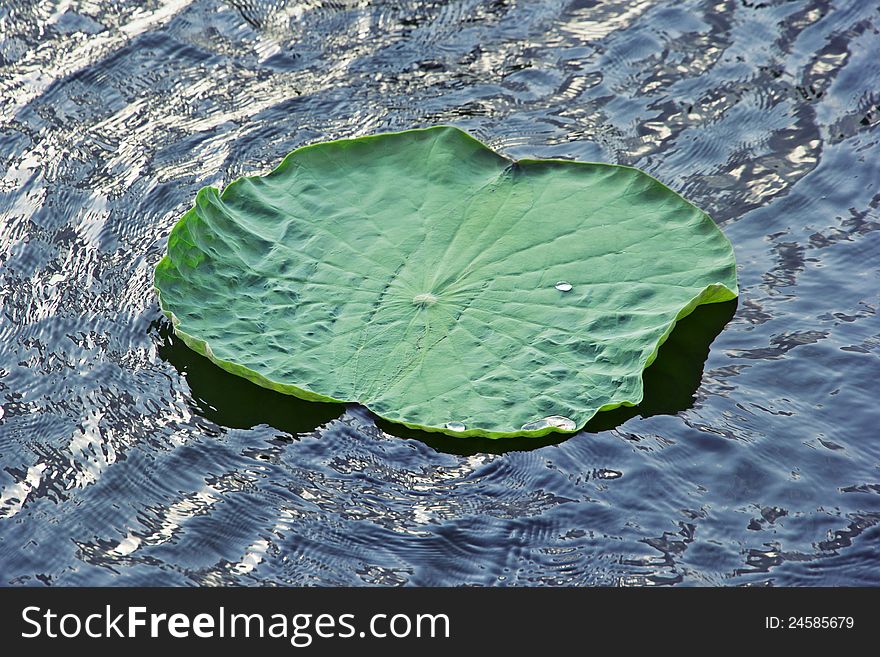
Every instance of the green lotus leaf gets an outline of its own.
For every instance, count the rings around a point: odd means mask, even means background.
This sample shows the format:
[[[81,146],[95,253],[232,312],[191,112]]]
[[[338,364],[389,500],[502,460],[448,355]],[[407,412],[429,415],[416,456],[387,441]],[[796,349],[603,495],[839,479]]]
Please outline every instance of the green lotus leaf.
[[[555,160],[507,160],[459,129],[443,126],[315,144],[295,150],[269,175],[237,179],[220,192],[210,187],[200,190],[194,206],[175,225],[154,276],[161,306],[185,344],[226,370],[268,388],[309,400],[358,402],[384,418],[416,429],[490,438],[578,431],[599,411],[642,401],[642,375],[677,321],[699,305],[729,300],[738,294],[732,245],[705,213],[645,173],[631,167]]]

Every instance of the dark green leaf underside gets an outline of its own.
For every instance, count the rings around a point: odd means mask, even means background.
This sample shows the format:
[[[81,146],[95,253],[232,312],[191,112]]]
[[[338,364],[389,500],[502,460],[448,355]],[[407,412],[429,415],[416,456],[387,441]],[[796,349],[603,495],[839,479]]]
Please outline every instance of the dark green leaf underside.
[[[177,334],[192,348],[225,369],[271,389],[312,400],[359,402],[384,418],[413,428],[468,436],[501,437],[581,428],[598,411],[642,400],[642,374],[677,321],[700,304],[729,300],[737,295],[733,247],[706,214],[643,172],[623,166],[548,160],[507,160],[457,128],[437,127],[319,144],[295,150],[270,175],[237,179],[222,192],[206,187],[171,232],[167,254],[156,267],[155,282],[163,311],[171,317]],[[548,416],[571,420],[545,422],[534,432],[521,429]],[[556,289],[563,280],[571,290]]]

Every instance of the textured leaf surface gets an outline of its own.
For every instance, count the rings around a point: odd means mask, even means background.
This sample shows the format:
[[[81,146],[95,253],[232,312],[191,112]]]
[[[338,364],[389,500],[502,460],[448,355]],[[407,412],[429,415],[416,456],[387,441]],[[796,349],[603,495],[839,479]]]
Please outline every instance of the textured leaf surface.
[[[736,297],[735,263],[731,244],[706,214],[643,172],[623,166],[548,160],[509,161],[455,127],[440,127],[317,144],[294,151],[270,175],[237,179],[222,192],[206,187],[171,232],[167,252],[154,273],[161,306],[186,344],[227,370],[270,388],[312,400],[360,402],[382,417],[414,428],[493,437],[579,429],[598,411],[642,400],[642,374],[677,321],[699,305]]]

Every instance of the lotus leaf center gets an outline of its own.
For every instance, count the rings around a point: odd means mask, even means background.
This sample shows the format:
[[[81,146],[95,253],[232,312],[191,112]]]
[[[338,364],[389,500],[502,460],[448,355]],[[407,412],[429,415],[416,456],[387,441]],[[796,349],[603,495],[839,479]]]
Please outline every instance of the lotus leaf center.
[[[423,308],[434,304],[439,300],[434,294],[430,293],[420,293],[413,297],[412,303]]]

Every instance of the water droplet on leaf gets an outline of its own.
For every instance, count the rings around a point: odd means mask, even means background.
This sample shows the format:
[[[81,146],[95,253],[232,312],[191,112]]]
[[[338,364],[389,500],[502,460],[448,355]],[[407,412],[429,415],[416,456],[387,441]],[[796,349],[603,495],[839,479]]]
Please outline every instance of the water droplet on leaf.
[[[463,423],[459,422],[448,422],[445,424],[445,428],[452,431],[461,432],[465,431],[466,427]]]
[[[562,429],[566,431],[574,431],[576,427],[575,422],[569,418],[562,416],[557,416],[553,415],[525,424],[521,428],[522,431],[535,431],[551,427]]]
[[[573,286],[568,282],[564,281],[560,281],[556,283],[555,288],[556,289],[563,292],[568,292],[572,290]]]
[[[559,429],[563,429],[566,431],[574,431],[576,425],[573,420],[562,415],[551,415],[550,417],[544,418],[549,423],[551,427],[555,427]]]

